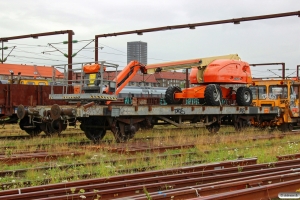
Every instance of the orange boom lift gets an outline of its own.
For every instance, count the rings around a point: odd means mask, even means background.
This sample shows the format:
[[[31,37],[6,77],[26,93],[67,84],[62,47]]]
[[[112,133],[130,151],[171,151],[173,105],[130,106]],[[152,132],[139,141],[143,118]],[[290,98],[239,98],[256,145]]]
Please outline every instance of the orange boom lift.
[[[101,73],[98,72],[102,67],[98,64],[84,66],[85,79],[88,80],[86,85],[83,89],[83,92],[96,93],[103,91],[103,93],[110,95],[117,95],[129,82],[137,73],[139,70],[145,74],[149,74],[157,72],[191,68],[190,79],[191,84],[195,84],[195,87],[182,89],[177,86],[170,86],[167,90],[165,96],[166,102],[169,104],[180,104],[184,101],[182,99],[195,98],[199,99],[201,104],[213,106],[218,106],[224,104],[232,105],[236,102],[239,106],[249,106],[252,102],[252,94],[250,89],[246,85],[252,81],[249,63],[241,61],[237,54],[231,54],[229,55],[219,56],[204,58],[161,63],[157,64],[150,64],[146,66],[136,61],[131,61],[115,78],[111,83],[116,83],[113,87],[109,85],[104,88],[101,87]],[[233,85],[244,84],[236,89],[235,91]]]
[[[244,85],[252,82],[250,67],[248,63],[241,61],[237,54],[231,54],[229,55],[212,57],[171,62],[155,64],[151,64],[146,66],[148,73],[163,71],[191,68],[190,77],[190,83],[197,85],[194,87],[188,88],[181,90],[181,88],[177,86],[171,86],[167,89],[165,97],[168,104],[181,104],[183,99],[192,98],[198,98],[201,104],[216,106],[221,105],[225,103],[231,105],[235,100],[237,104],[241,106],[249,106],[252,102],[252,94],[250,89]],[[234,90],[233,85],[238,85],[243,84],[243,86],[238,87],[236,91]]]

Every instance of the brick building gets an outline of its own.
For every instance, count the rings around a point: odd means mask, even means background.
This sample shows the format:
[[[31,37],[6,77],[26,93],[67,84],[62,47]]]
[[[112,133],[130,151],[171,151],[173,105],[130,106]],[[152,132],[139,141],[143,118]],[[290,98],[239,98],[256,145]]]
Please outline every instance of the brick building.
[[[0,79],[11,79],[11,77],[12,73],[15,79],[18,75],[18,73],[22,73],[20,74],[22,78],[29,78],[48,79],[52,79],[53,72],[53,68],[49,66],[26,65],[18,64],[8,64],[0,63]],[[59,71],[55,68],[55,75],[57,79],[63,79],[64,75]]]

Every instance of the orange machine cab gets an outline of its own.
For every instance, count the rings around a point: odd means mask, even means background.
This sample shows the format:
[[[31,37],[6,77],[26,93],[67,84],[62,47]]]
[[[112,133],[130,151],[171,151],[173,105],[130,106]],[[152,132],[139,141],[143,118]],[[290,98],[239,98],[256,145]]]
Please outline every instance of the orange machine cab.
[[[212,62],[208,65],[197,68],[192,68],[190,75],[190,80],[192,84],[207,83],[239,83],[243,84],[247,83],[251,83],[252,80],[251,75],[250,67],[248,63],[243,61],[227,59],[220,59]]]

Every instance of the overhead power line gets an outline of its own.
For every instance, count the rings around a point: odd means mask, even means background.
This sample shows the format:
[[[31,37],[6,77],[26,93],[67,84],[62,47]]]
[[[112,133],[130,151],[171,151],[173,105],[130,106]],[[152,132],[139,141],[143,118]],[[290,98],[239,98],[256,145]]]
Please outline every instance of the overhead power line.
[[[30,57],[24,56],[10,55],[10,57],[26,58],[35,59],[41,60],[45,60],[56,61],[65,62],[65,60],[58,60],[50,59],[42,58]]]
[[[33,45],[25,44],[15,43],[11,43],[10,41],[10,44],[21,45],[27,46],[30,47],[49,47],[46,45]],[[25,48],[24,46],[23,48]]]

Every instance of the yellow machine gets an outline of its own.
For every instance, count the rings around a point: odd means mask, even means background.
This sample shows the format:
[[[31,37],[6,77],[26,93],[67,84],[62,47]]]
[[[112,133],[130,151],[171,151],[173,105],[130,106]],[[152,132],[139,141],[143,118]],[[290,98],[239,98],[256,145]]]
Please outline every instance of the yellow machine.
[[[282,131],[291,131],[294,125],[298,125],[300,121],[299,112],[300,105],[299,96],[299,92],[300,82],[292,80],[261,80],[257,81],[254,81],[250,87],[253,96],[252,105],[261,107],[262,106],[270,106],[271,108],[275,106],[280,107],[281,111],[276,119],[268,119],[268,115],[264,116],[264,118],[259,119],[255,118],[251,120],[252,125],[263,128],[268,126],[273,127],[278,127]]]

